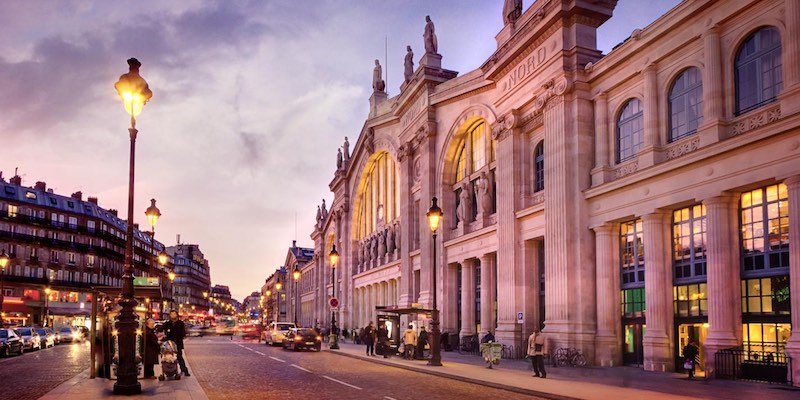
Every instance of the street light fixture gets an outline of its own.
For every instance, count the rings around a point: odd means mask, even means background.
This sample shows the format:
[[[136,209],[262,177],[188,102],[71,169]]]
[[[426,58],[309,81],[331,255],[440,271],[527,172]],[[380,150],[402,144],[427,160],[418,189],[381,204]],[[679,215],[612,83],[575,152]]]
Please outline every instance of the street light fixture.
[[[124,108],[130,116],[131,127],[128,129],[130,138],[129,170],[127,230],[125,254],[124,271],[122,279],[122,288],[119,303],[121,309],[115,325],[119,333],[119,366],[117,372],[117,380],[114,385],[113,393],[125,395],[141,394],[141,385],[137,380],[138,370],[136,363],[136,336],[135,332],[138,325],[138,318],[134,311],[136,304],[133,281],[133,214],[135,157],[135,144],[138,131],[136,127],[136,118],[141,112],[144,105],[153,97],[147,83],[139,74],[140,63],[136,58],[131,58],[127,60],[129,67],[129,72],[121,76],[114,86],[123,102]]]
[[[0,251],[0,314],[2,311],[4,299],[4,280],[5,268],[9,265],[10,259],[5,250]],[[2,326],[4,314],[0,315],[0,326]]]
[[[336,279],[335,270],[340,257],[338,252],[334,243],[330,252],[329,257],[331,268],[332,298],[336,298]],[[331,323],[329,335],[329,349],[339,349],[338,342],[338,329],[336,325],[336,313],[333,307],[331,307]]]
[[[295,298],[294,307],[294,323],[296,327],[298,323],[297,314],[297,310],[299,299],[299,280],[301,277],[301,273],[298,265],[296,265],[294,269],[292,274],[294,283]]]
[[[281,310],[280,306],[281,300],[281,291],[283,286],[282,282],[278,281],[275,285],[277,301],[276,314],[275,320],[276,322],[280,322],[280,318]]]
[[[438,199],[433,197],[431,206],[426,214],[433,237],[432,245],[433,255],[433,290],[432,319],[431,324],[432,332],[431,355],[428,365],[433,366],[442,366],[440,350],[440,330],[439,313],[437,307],[437,265],[436,244],[437,232],[443,216],[443,212],[437,203]]]
[[[48,326],[49,314],[49,298],[52,291],[50,287],[45,287],[44,291],[45,293],[45,309],[43,322],[43,326],[47,327]]]

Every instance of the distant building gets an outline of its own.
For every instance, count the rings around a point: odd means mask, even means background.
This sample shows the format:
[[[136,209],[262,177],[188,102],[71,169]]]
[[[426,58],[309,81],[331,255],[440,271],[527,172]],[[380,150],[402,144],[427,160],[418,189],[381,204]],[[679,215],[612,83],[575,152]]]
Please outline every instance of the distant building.
[[[233,300],[228,286],[224,285],[216,285],[211,288],[210,300],[211,304],[210,305],[214,310],[214,314],[233,314],[238,312],[238,301]]]
[[[246,314],[246,318],[251,319],[259,319],[261,315],[260,297],[260,293],[258,291],[254,291],[242,301],[240,310]]]
[[[182,312],[196,314],[207,313],[209,301],[207,297],[211,294],[210,277],[210,268],[209,263],[197,244],[178,244],[166,248],[166,252],[172,257],[175,267],[176,278],[174,284],[174,300]]]
[[[286,268],[282,266],[266,279],[264,284],[261,289],[261,295],[264,299],[263,304],[262,320],[266,323],[277,321],[286,321],[287,316],[286,295]]]

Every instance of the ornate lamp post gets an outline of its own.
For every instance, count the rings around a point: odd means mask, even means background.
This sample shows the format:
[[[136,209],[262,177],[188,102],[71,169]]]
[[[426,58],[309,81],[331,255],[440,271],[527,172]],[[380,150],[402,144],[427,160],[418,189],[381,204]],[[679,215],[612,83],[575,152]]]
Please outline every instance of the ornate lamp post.
[[[281,291],[283,286],[282,282],[278,281],[277,281],[275,285],[277,301],[277,304],[276,321],[280,322],[281,308],[280,309],[281,301]]]
[[[272,290],[269,288],[266,292],[267,299],[266,297],[267,305],[267,313],[271,320],[273,316],[272,309]],[[277,320],[273,320],[274,323]]]
[[[295,294],[294,309],[294,322],[296,327],[298,323],[297,313],[298,309],[299,295],[299,280],[301,277],[301,273],[298,266],[296,265],[292,273],[294,285]]]
[[[155,226],[158,220],[162,214],[156,205],[156,200],[151,198],[151,205],[146,209],[145,214],[147,218],[148,222],[151,227],[151,253],[155,250]],[[160,254],[155,256],[155,261],[160,262]],[[148,312],[151,311],[148,306]],[[153,273],[152,269],[150,272]],[[160,276],[160,271],[158,271]],[[161,264],[162,266],[165,264]]]
[[[52,291],[50,287],[45,287],[44,291],[45,293],[45,308],[43,322],[43,326],[47,327],[48,326],[49,314],[49,298]]]
[[[10,259],[6,253],[4,249],[0,254],[0,313],[2,313],[4,298],[4,277],[5,269],[9,263]],[[2,326],[3,320],[2,316],[0,316],[0,326]]]
[[[331,268],[332,298],[336,298],[336,276],[335,274],[336,266],[340,257],[335,244],[333,244],[329,256]],[[329,335],[329,349],[339,349],[338,342],[338,328],[336,324],[336,312],[332,306],[331,315],[331,323]]]
[[[433,197],[431,206],[426,214],[433,237],[432,247],[433,249],[433,290],[432,319],[431,326],[432,330],[431,357],[427,364],[431,366],[441,366],[440,341],[441,332],[439,326],[439,314],[437,306],[437,264],[436,241],[438,228],[443,217],[443,213],[437,203],[438,199]]]
[[[113,394],[129,395],[141,393],[141,386],[137,378],[138,373],[136,362],[136,331],[138,324],[138,319],[134,311],[137,302],[134,297],[133,274],[133,211],[134,189],[135,153],[135,144],[138,131],[135,126],[136,118],[152,95],[147,83],[139,74],[140,63],[135,57],[127,60],[129,67],[129,72],[121,76],[115,84],[115,88],[123,101],[124,108],[131,118],[131,125],[129,129],[130,143],[127,230],[124,267],[121,295],[118,302],[121,307],[115,326],[119,334],[118,338],[119,348],[119,366],[117,372],[117,380],[114,385]]]

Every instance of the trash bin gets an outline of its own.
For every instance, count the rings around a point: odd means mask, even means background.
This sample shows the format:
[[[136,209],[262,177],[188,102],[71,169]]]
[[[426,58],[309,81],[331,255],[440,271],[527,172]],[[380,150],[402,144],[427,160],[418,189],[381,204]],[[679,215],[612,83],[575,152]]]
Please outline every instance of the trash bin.
[[[488,364],[487,368],[491,369],[493,365],[499,365],[500,360],[502,356],[502,352],[503,346],[501,343],[482,343],[480,346],[482,356],[484,360]]]

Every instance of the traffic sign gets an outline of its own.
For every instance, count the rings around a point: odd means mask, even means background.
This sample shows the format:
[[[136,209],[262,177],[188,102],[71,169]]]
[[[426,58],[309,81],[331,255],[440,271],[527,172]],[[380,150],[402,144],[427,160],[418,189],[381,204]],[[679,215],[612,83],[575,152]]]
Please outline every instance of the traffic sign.
[[[329,304],[332,309],[334,309],[338,308],[339,304],[339,302],[338,298],[334,297],[333,297],[329,299]]]

